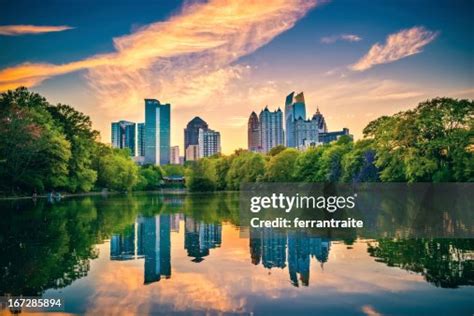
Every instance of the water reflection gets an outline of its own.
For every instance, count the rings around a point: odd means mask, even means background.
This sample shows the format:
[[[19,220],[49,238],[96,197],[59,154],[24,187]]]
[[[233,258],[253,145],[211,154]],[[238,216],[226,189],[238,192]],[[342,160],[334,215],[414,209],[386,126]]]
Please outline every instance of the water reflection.
[[[327,295],[353,302],[348,305],[358,311],[376,308],[392,313],[397,306],[390,299],[390,292],[406,293],[407,297],[414,295],[439,309],[439,303],[453,309],[452,302],[459,302],[458,311],[472,310],[473,304],[465,298],[474,293],[474,240],[446,238],[373,238],[362,231],[339,234],[332,232],[317,233],[310,231],[282,231],[271,229],[249,229],[248,239],[239,238],[238,197],[230,194],[204,196],[182,195],[153,195],[95,197],[69,199],[50,205],[39,200],[35,206],[29,201],[1,202],[2,220],[0,226],[0,295],[70,295],[74,297],[87,297],[81,286],[87,288],[89,302],[94,302],[101,314],[99,301],[107,297],[109,305],[121,296],[128,309],[139,297],[147,309],[140,314],[161,310],[169,312],[197,310],[201,311],[283,313],[291,306],[302,313],[309,307],[327,312],[334,302]],[[84,313],[89,307],[82,301],[72,305],[68,312]],[[363,306],[355,306],[362,300],[353,294],[375,295],[372,301]],[[458,288],[451,292],[438,292],[444,288]],[[299,303],[298,308],[289,303],[289,299]],[[416,313],[414,307],[407,307],[407,312]],[[452,301],[442,299],[449,294]],[[381,216],[376,221],[386,223]],[[156,298],[168,298],[168,303]],[[342,315],[349,311],[340,309]],[[139,285],[134,283],[135,274]]]

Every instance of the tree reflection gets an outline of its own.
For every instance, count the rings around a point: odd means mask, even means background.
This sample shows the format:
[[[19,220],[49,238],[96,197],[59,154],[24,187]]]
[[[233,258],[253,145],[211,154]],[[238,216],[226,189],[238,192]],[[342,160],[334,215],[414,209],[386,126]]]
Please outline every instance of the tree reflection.
[[[474,239],[381,239],[376,242],[368,244],[368,251],[371,256],[375,257],[377,262],[382,262],[392,267],[395,266],[410,271],[422,274],[426,280],[438,287],[449,288],[455,288],[465,285],[474,285]]]

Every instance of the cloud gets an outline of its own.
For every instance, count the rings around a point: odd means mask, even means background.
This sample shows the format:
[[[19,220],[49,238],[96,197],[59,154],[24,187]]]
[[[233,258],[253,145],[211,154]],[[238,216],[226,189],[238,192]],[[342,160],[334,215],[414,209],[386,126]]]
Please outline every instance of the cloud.
[[[362,40],[362,37],[359,36],[354,34],[343,34],[339,35],[334,35],[326,37],[322,37],[320,41],[325,44],[331,44],[341,40],[351,42],[357,42]]]
[[[356,63],[350,66],[349,68],[355,71],[364,71],[376,65],[390,63],[406,57],[412,55],[422,52],[422,48],[436,38],[438,34],[438,32],[429,31],[423,27],[413,27],[388,36],[384,45],[377,43],[372,46],[368,53],[364,56]]]
[[[27,34],[39,34],[53,32],[58,32],[73,29],[73,27],[67,26],[47,26],[25,25],[5,25],[0,27],[0,35],[11,36],[17,36]]]
[[[239,58],[253,52],[283,32],[293,27],[295,23],[317,4],[317,0],[274,0],[262,2],[250,0],[233,1],[223,0],[213,0],[208,2],[185,5],[180,13],[165,21],[149,24],[128,35],[114,38],[115,52],[97,55],[79,61],[58,65],[41,63],[37,64],[27,63],[0,70],[0,91],[23,85],[30,87],[38,85],[48,78],[80,70],[85,70],[88,82],[95,92],[102,107],[116,108],[118,103],[125,108],[120,114],[136,111],[136,107],[146,97],[156,97],[171,101],[179,106],[194,106],[210,96],[223,96],[228,83],[240,78],[249,68],[236,64]]]

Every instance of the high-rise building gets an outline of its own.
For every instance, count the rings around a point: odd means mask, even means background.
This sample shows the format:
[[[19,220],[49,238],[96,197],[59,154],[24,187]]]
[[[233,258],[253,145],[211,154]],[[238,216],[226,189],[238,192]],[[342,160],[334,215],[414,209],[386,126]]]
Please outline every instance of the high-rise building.
[[[145,124],[143,123],[138,123],[137,126],[137,156],[145,156]]]
[[[248,123],[248,150],[254,152],[260,152],[261,150],[260,127],[260,123],[257,114],[254,112],[252,112],[249,118]]]
[[[136,124],[132,122],[122,120],[117,122],[113,122],[111,125],[111,140],[113,148],[119,148],[123,149],[128,148],[130,151],[131,156],[135,156],[136,151],[135,140],[135,134]]]
[[[187,150],[188,146],[191,145],[198,145],[199,129],[208,129],[208,124],[203,120],[199,117],[194,117],[187,125],[185,129],[184,130],[184,147],[186,152]],[[186,153],[185,151],[185,159],[188,160],[188,158]]]
[[[279,107],[277,111],[272,112],[268,110],[268,107],[264,107],[266,108],[260,112],[259,119],[260,123],[261,143],[262,152],[267,153],[272,148],[284,144],[284,135],[282,117],[282,112]]]
[[[329,143],[338,139],[342,136],[348,136],[352,138],[352,136],[349,132],[349,130],[348,128],[344,128],[340,131],[337,131],[321,133],[319,135],[319,143]]]
[[[298,118],[294,123],[294,136],[295,147],[299,149],[304,149],[309,146],[313,146],[320,143],[319,136],[322,133],[327,133],[327,128],[324,117],[319,111],[319,107],[316,112],[311,119],[305,120]]]
[[[304,96],[303,91],[295,96],[295,92],[291,92],[286,98],[285,105],[285,125],[286,139],[285,143],[287,147],[296,147],[295,136],[295,121],[299,119],[306,120],[306,109]]]
[[[186,157],[186,161],[194,161],[199,159],[200,158],[199,153],[199,145],[189,145],[186,149],[185,153]]]
[[[180,164],[179,147],[180,146],[172,146],[170,149],[170,164]]]
[[[209,129],[204,129],[200,128],[198,134],[199,158],[208,157],[221,152],[220,133],[216,131]]]
[[[164,165],[169,163],[170,155],[170,104],[161,104],[157,99],[145,99],[145,164]]]

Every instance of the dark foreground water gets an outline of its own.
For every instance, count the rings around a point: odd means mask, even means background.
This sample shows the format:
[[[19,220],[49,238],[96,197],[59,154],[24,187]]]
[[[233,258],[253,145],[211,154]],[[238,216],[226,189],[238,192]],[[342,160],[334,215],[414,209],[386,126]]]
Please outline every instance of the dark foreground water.
[[[99,315],[194,314],[277,315],[315,314],[348,315],[472,315],[474,311],[474,239],[436,238],[399,238],[395,230],[369,237],[364,231],[349,231],[341,235],[330,232],[283,232],[270,229],[250,231],[239,226],[238,196],[233,194],[185,195],[142,194],[133,196],[120,196],[72,198],[51,204],[43,200],[1,202],[0,241],[0,296],[11,295],[41,296],[45,298],[62,298],[65,304],[63,313]],[[388,226],[398,214],[382,213],[374,220]],[[462,222],[446,218],[446,229],[463,228]]]

